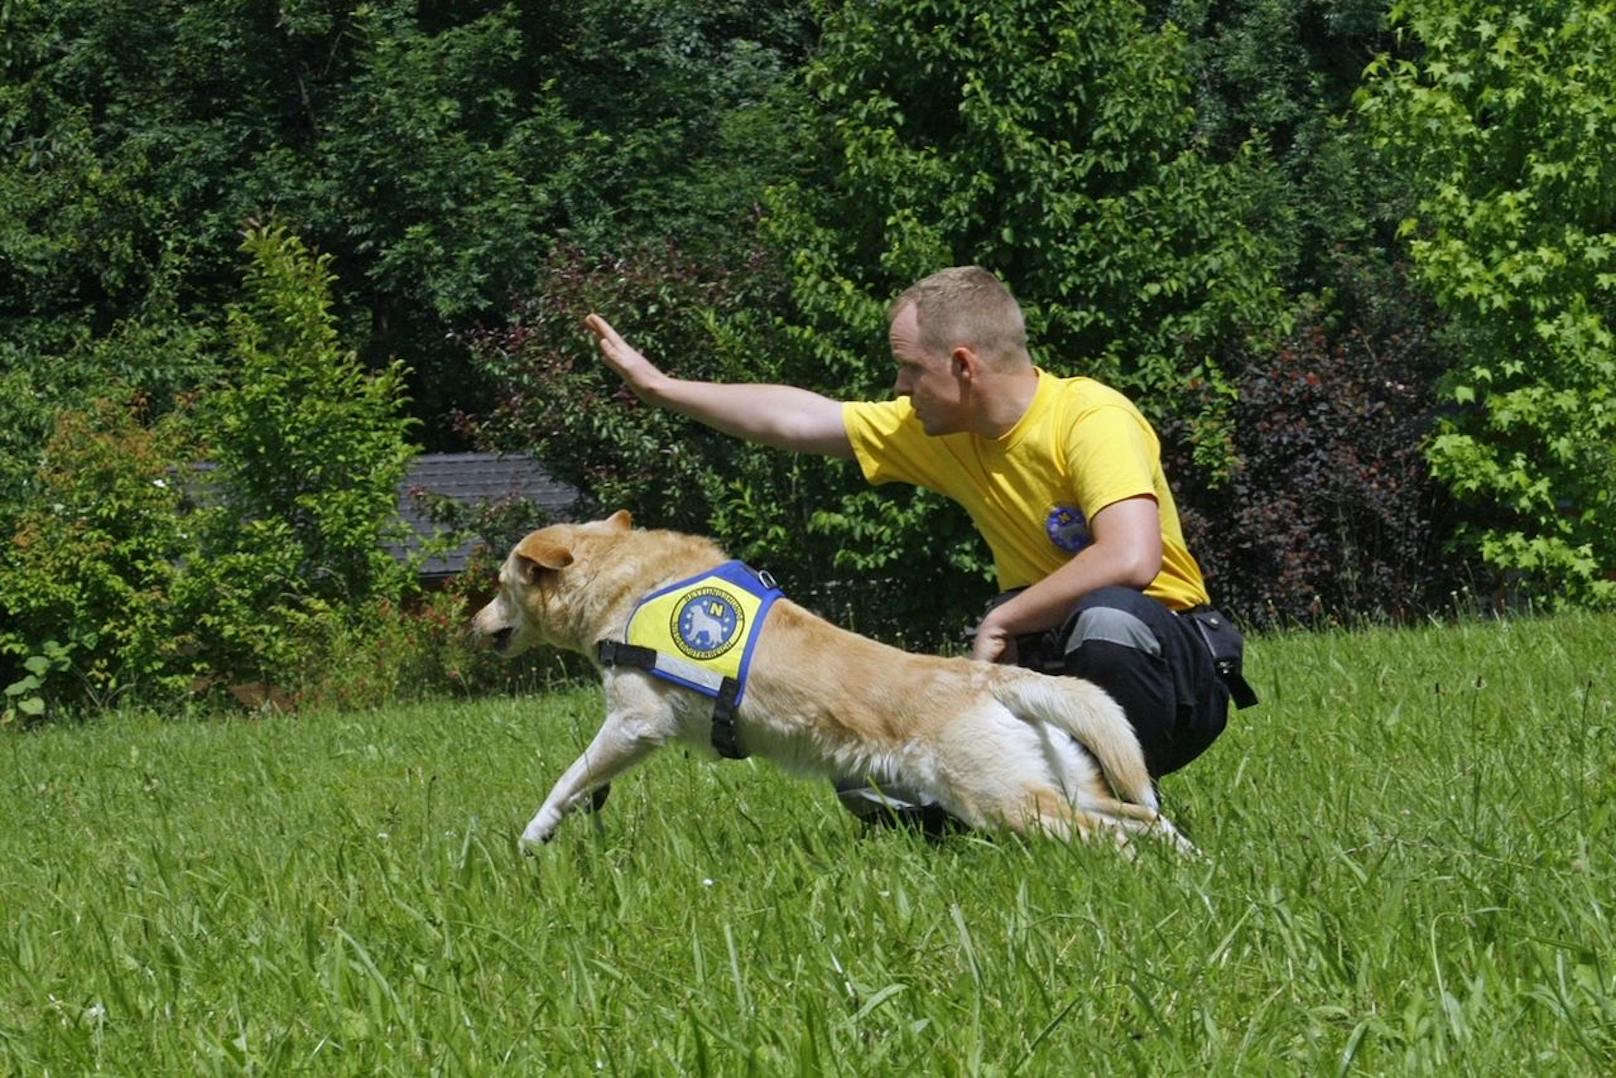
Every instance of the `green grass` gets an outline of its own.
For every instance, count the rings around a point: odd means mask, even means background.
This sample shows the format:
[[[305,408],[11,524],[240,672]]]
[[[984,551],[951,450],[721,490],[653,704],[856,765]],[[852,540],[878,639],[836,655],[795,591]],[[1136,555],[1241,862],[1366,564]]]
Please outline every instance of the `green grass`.
[[[709,764],[670,751],[617,784],[601,833],[580,817],[535,858],[519,855],[514,841],[553,779],[595,726],[596,691],[251,722],[170,722],[134,715],[0,739],[0,1062],[16,1073],[376,1072],[825,1073],[1610,1073],[1616,1062],[1616,827],[1616,619],[1567,617],[1458,627],[1293,636],[1253,641],[1248,666],[1266,702],[1238,716],[1210,755],[1164,784],[1169,810],[1209,856],[1197,863],[1150,845],[1133,864],[1106,848],[960,836],[936,846],[904,833],[864,834],[838,811],[826,785],[787,778],[761,762]]]

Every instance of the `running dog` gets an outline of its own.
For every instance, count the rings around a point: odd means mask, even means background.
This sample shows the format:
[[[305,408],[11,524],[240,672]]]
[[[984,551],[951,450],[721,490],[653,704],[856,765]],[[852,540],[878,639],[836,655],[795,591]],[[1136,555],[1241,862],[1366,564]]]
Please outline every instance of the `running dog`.
[[[521,836],[524,846],[546,842],[569,812],[602,795],[604,785],[662,745],[678,740],[704,750],[710,743],[765,757],[795,772],[860,776],[925,793],[970,827],[1042,832],[1062,838],[1155,833],[1190,848],[1160,812],[1139,744],[1121,709],[1104,691],[1085,681],[970,660],[910,654],[836,627],[774,592],[752,599],[717,574],[734,563],[709,539],[662,530],[635,529],[626,510],[605,520],[545,527],[520,540],[500,569],[498,594],[474,617],[472,627],[508,658],[540,643],[578,652],[602,664],[607,715],[588,748],[561,776]],[[629,645],[642,605],[663,603],[644,618],[674,646],[661,651]],[[727,679],[699,668],[726,636],[736,649]]]

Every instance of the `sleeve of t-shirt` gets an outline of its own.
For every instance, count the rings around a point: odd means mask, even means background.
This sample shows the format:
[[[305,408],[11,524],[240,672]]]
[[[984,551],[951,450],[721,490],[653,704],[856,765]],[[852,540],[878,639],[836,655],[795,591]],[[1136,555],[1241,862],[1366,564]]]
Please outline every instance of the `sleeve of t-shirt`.
[[[896,481],[928,486],[937,484],[935,447],[927,447],[925,433],[908,399],[904,397],[882,402],[844,402],[841,416],[856,459],[867,481],[876,484]]]
[[[1065,461],[1079,508],[1088,520],[1113,503],[1143,495],[1155,496],[1154,472],[1155,452],[1139,422],[1122,407],[1102,406],[1086,412],[1073,423],[1066,433],[1063,448]]]

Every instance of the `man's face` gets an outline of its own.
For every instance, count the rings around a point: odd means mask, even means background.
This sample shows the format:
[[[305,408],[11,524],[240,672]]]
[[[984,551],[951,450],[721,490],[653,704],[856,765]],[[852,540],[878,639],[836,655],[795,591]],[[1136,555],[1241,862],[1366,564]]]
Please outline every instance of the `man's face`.
[[[909,304],[892,321],[889,332],[891,350],[898,367],[894,391],[896,395],[908,397],[926,434],[935,436],[956,433],[966,429],[966,411],[961,382],[955,375],[952,358],[928,353],[921,344],[915,305]]]

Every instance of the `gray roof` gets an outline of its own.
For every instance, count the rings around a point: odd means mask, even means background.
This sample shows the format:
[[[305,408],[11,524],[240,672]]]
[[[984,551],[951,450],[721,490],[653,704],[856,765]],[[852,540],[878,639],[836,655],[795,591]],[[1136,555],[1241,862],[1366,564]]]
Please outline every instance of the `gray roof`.
[[[388,543],[389,551],[400,557],[418,552],[424,539],[445,530],[427,519],[413,495],[421,490],[447,496],[464,505],[495,502],[519,497],[535,503],[555,519],[566,519],[579,491],[549,475],[537,461],[525,455],[506,456],[488,453],[430,453],[416,456],[399,488],[400,515],[412,531],[402,544]],[[461,573],[478,541],[470,539],[448,553],[428,559],[421,567],[421,576],[439,578]]]

